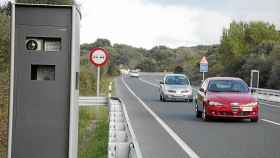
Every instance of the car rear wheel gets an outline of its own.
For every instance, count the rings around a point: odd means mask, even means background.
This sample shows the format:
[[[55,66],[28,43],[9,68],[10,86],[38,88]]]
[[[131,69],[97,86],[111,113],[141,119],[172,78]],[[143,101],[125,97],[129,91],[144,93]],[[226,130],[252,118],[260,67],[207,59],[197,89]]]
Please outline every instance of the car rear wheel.
[[[163,94],[162,97],[162,101],[165,102],[166,102],[166,100]]]
[[[207,114],[206,108],[207,107],[203,106],[202,119],[205,121],[209,121],[209,116]]]

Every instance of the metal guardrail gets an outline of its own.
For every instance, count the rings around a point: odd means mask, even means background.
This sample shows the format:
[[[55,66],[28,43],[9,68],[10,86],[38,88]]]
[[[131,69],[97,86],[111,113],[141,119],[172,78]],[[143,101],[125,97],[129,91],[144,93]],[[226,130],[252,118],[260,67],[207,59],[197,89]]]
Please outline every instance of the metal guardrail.
[[[108,98],[106,97],[89,96],[80,96],[79,99],[79,106],[103,106],[108,105]]]
[[[129,119],[126,108],[122,101],[118,98],[114,98],[90,96],[80,96],[79,99],[79,106],[108,106],[109,108],[109,131],[108,154],[108,158],[142,158],[142,154],[137,140]]]
[[[108,154],[108,158],[142,158],[142,153],[141,153],[139,145],[134,132],[131,125],[125,106],[119,98],[113,98],[109,100],[109,111],[110,109],[109,116],[110,121],[109,134]]]
[[[251,88],[252,92],[252,94],[256,96],[257,98],[258,96],[258,99],[269,101],[276,102],[280,102],[280,90],[265,89],[259,88]]]

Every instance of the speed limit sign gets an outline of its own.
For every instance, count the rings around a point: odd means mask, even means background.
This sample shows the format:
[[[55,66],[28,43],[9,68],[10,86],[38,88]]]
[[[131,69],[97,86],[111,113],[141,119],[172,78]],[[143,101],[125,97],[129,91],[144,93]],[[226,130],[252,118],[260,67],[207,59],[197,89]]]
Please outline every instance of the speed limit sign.
[[[97,82],[96,95],[99,96],[100,92],[100,67],[104,66],[107,63],[109,59],[109,54],[107,50],[103,48],[92,48],[91,50],[90,48],[89,54],[89,58],[90,62],[96,66],[97,68]]]
[[[89,52],[89,58],[90,62],[96,66],[96,67],[100,67],[105,65],[108,61],[109,59],[109,54],[107,50],[103,48],[92,48]]]

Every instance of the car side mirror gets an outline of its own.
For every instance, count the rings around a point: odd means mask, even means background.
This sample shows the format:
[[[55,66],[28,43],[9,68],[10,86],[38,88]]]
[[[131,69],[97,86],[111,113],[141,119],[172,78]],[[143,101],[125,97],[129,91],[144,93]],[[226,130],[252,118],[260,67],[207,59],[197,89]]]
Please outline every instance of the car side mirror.
[[[162,81],[160,81],[160,84],[164,84],[164,82]]]

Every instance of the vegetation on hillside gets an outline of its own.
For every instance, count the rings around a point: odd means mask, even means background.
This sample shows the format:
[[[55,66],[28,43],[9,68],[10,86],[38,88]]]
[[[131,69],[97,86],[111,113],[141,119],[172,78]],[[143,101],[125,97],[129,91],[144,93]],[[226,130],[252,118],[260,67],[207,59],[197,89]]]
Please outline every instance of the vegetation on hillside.
[[[215,52],[208,55],[218,62],[210,62],[212,67],[216,68],[217,67],[220,69],[218,74],[223,75],[240,77],[244,79],[249,83],[250,77],[250,72],[253,68],[260,71],[260,87],[276,89],[280,89],[280,60],[280,33],[276,29],[274,25],[268,23],[260,22],[252,22],[248,23],[240,22],[232,22],[229,28],[224,30],[219,49]]]
[[[119,68],[140,69],[143,71],[153,72],[160,71],[177,71],[182,72],[188,75],[194,83],[199,84],[202,77],[199,71],[199,63],[202,57],[206,56],[209,62],[209,71],[205,76],[229,76],[242,77],[248,84],[250,79],[250,71],[255,69],[260,71],[260,87],[265,88],[280,89],[280,34],[276,29],[274,25],[263,22],[251,22],[247,23],[243,22],[237,22],[233,21],[228,28],[223,30],[220,45],[188,47],[181,47],[174,49],[169,48],[165,46],[156,46],[149,50],[141,48],[137,48],[122,44],[116,44],[112,45],[110,41],[106,39],[99,39],[95,42],[90,44],[84,44],[81,46],[82,52],[82,60],[87,60],[87,53],[91,47],[104,47],[109,50],[111,57],[108,67],[103,71],[104,73],[108,72],[114,74],[118,71]],[[86,64],[86,62],[81,62]]]
[[[6,157],[7,145],[7,139],[8,119],[8,108],[9,80],[9,30],[9,19],[7,5],[4,5],[4,2],[0,7],[0,59],[0,156],[1,158],[5,158]]]

